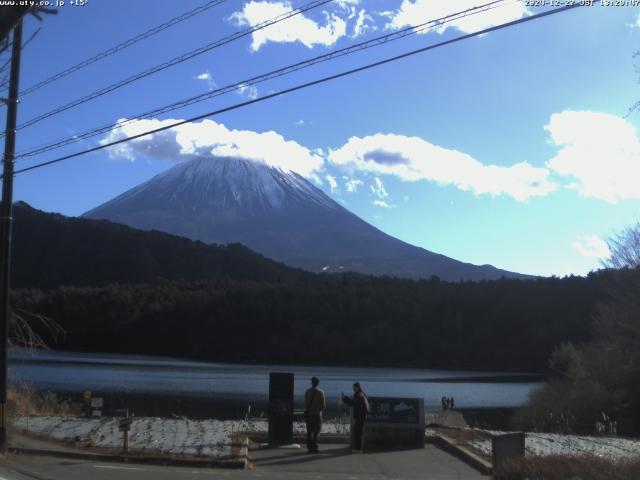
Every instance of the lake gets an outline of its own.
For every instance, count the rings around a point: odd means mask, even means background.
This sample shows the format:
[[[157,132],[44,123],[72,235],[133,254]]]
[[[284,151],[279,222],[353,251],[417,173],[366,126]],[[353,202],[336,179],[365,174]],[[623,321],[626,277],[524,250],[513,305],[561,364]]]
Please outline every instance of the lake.
[[[138,414],[152,415],[181,414],[195,417],[210,416],[226,417],[243,415],[250,405],[254,415],[266,410],[269,372],[291,372],[295,374],[295,392],[296,408],[302,408],[302,398],[312,376],[318,376],[325,391],[329,410],[335,413],[339,410],[337,403],[341,390],[349,394],[353,381],[359,381],[370,396],[423,397],[426,409],[438,409],[442,396],[455,397],[456,407],[463,408],[517,407],[525,403],[530,393],[541,386],[541,378],[536,375],[394,368],[331,367],[284,365],[258,365],[211,363],[159,357],[50,351],[36,351],[12,350],[10,354],[9,373],[11,379],[25,381],[40,390],[49,390],[78,401],[85,390],[91,390],[94,396],[105,396],[106,410],[128,406],[136,410]]]

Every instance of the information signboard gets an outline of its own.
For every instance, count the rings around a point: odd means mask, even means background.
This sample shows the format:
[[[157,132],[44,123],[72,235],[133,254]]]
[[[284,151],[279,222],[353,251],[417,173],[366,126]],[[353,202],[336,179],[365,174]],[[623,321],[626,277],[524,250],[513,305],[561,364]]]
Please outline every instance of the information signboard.
[[[368,397],[370,411],[365,420],[362,446],[363,450],[411,448],[423,448],[425,443],[424,398],[378,397]],[[354,420],[352,416],[352,429],[351,442],[354,446]]]
[[[423,400],[416,398],[371,397],[368,397],[371,411],[367,416],[367,421],[377,423],[419,424],[424,421],[421,415],[423,411]]]

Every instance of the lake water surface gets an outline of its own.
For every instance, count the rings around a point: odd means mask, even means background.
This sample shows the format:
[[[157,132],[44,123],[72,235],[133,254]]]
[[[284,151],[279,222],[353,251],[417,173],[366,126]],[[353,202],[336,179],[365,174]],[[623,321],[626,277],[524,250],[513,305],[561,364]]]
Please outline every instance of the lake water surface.
[[[15,350],[10,353],[10,378],[27,382],[39,389],[52,391],[80,399],[84,390],[92,390],[94,394],[112,398],[132,398],[139,397],[236,405],[235,410],[244,410],[251,404],[254,412],[264,408],[267,402],[269,372],[291,372],[295,374],[295,387],[296,407],[302,408],[302,397],[311,377],[318,376],[325,391],[330,409],[336,409],[340,391],[350,392],[353,381],[360,381],[370,396],[423,397],[427,409],[439,409],[441,396],[454,396],[457,407],[467,408],[500,407],[517,407],[526,402],[529,394],[540,386],[540,377],[523,375],[514,378],[513,374],[395,368],[333,367],[282,365],[255,365],[210,363],[159,357],[47,351],[30,352]]]

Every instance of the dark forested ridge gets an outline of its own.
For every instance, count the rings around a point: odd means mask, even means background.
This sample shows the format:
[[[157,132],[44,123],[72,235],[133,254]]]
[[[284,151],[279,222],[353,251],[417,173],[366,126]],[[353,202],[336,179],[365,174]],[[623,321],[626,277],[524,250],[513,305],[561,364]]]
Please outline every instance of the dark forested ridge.
[[[132,285],[115,284],[100,288],[82,287],[61,287],[50,291],[22,290],[15,292],[14,302],[17,307],[47,315],[61,323],[68,334],[53,342],[53,346],[64,349],[183,356],[217,361],[321,363],[352,365],[391,365],[524,371],[545,371],[550,352],[562,341],[581,341],[587,338],[590,320],[602,283],[599,278],[574,278],[528,281],[506,280],[487,282],[446,283],[435,280],[416,281],[343,275],[327,276],[287,283],[223,280],[195,283],[171,281]]]
[[[563,341],[579,342],[588,339],[592,314],[604,295],[607,273],[581,277],[448,283],[435,279],[418,281],[348,274],[316,275],[289,268],[258,255],[241,246],[210,246],[156,232],[140,232],[104,221],[74,219],[27,210],[16,209],[16,250],[14,278],[21,288],[12,293],[15,308],[45,315],[60,323],[67,334],[51,341],[52,346],[63,349],[182,356],[216,361],[306,363],[357,365],[388,365],[520,371],[545,371],[550,353]]]
[[[27,287],[48,288],[64,285],[98,286],[116,282],[121,283],[149,282],[159,278],[197,280],[224,277],[255,280],[288,281],[311,274],[268,259],[239,244],[234,244],[223,246],[211,245],[156,231],[142,231],[108,221],[77,218],[39,211],[21,202],[14,205],[14,230],[12,266],[12,285],[17,288]]]

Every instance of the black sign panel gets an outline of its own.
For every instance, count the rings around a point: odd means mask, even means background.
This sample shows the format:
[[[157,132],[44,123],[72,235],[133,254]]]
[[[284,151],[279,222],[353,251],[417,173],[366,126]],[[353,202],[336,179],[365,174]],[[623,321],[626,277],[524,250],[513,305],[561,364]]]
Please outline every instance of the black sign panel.
[[[368,397],[371,412],[367,415],[367,422],[386,423],[409,424],[419,424],[421,410],[420,399],[414,398],[373,397]]]
[[[290,373],[270,373],[269,380],[269,414],[268,439],[270,445],[278,445],[291,444],[293,439],[293,400],[294,374]]]
[[[127,417],[119,420],[119,430],[122,431],[129,431],[133,420],[131,417]]]

